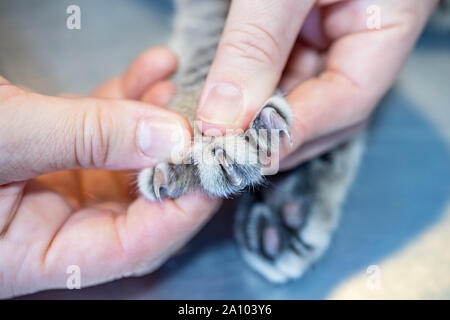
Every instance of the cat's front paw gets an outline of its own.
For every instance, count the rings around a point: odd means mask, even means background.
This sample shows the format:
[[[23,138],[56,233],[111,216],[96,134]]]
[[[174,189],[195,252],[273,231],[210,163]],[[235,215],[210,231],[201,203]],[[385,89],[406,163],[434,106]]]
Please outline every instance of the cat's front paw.
[[[280,137],[286,137],[292,146],[292,140],[289,128],[292,118],[291,110],[285,99],[280,95],[273,95],[264,105],[252,121],[247,131],[238,135],[234,134],[216,137],[205,137],[193,146],[193,156],[202,188],[209,194],[226,198],[241,191],[247,187],[260,185],[263,180],[262,169],[271,161],[275,161],[271,157],[279,149]]]
[[[250,186],[256,186],[262,183],[263,177],[262,169],[266,167],[267,160],[272,156],[279,147],[280,137],[287,137],[292,146],[292,141],[289,128],[292,118],[291,110],[285,99],[278,94],[269,99],[254,118],[247,131],[241,134],[233,134],[215,137],[200,136],[194,140],[189,156],[183,164],[171,164],[164,162],[159,163],[155,168],[149,168],[140,172],[138,179],[138,187],[142,194],[151,201],[160,200],[164,198],[176,198],[192,190],[200,185],[205,192],[212,196],[217,196],[225,198],[236,194]],[[269,162],[276,164],[279,160],[272,157]]]
[[[210,195],[226,198],[239,192],[249,185],[256,185],[261,183],[263,179],[261,172],[261,166],[258,160],[257,152],[256,148],[249,144],[244,137],[237,135],[227,135],[229,136],[214,137],[202,145],[198,143],[193,145],[193,157],[202,189]]]

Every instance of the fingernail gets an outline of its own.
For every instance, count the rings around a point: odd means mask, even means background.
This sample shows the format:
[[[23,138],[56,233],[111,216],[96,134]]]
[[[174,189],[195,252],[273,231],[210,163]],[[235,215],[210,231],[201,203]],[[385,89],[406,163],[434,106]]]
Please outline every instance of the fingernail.
[[[138,124],[137,135],[137,142],[138,146],[143,153],[150,157],[160,159],[170,159],[178,155],[179,151],[184,149],[184,141],[183,128],[177,123],[169,119],[160,117],[145,119]]]
[[[200,120],[215,124],[229,125],[235,123],[238,119],[243,107],[243,96],[241,90],[235,85],[228,83],[217,83],[211,87],[204,102],[200,107],[198,116]]]

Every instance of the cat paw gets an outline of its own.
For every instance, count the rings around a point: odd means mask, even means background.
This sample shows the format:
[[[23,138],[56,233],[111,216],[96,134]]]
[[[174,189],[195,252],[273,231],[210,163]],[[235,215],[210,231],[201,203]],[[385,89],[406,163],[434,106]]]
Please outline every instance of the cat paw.
[[[288,202],[277,208],[270,207],[266,202],[255,200],[249,200],[241,202],[236,216],[235,231],[237,242],[243,257],[250,266],[268,280],[275,283],[283,283],[301,277],[315,260],[319,251],[323,251],[329,243],[322,243],[323,248],[317,248],[305,242],[301,235],[303,230],[307,225],[308,214],[310,210],[308,200],[299,198]]]
[[[301,277],[309,267],[321,257],[328,247],[339,220],[341,207],[344,199],[358,167],[363,148],[363,136],[360,136],[320,157],[303,164],[289,172],[283,173],[275,177],[271,187],[256,193],[244,195],[239,204],[234,228],[236,240],[244,258],[250,266],[271,282],[284,282]]]
[[[289,128],[292,118],[291,110],[285,99],[280,95],[274,95],[264,105],[252,121],[247,131],[238,135],[229,135],[214,137],[205,137],[203,143],[194,143],[193,150],[193,156],[202,188],[211,195],[226,198],[237,193],[250,186],[256,186],[264,182],[262,171],[274,150],[279,148],[280,138],[286,137],[292,147],[292,140]]]
[[[252,121],[247,131],[240,134],[235,134],[213,137],[201,136],[195,139],[191,147],[187,161],[183,161],[183,164],[175,165],[164,162],[160,163],[156,167],[143,170],[138,176],[138,187],[142,194],[148,199],[153,201],[165,198],[176,198],[190,191],[196,186],[200,186],[208,195],[226,198],[242,191],[247,187],[260,185],[264,181],[262,171],[271,155],[279,146],[281,137],[286,137],[292,146],[292,140],[289,129],[292,118],[290,107],[284,98],[280,95],[274,95],[264,105]]]

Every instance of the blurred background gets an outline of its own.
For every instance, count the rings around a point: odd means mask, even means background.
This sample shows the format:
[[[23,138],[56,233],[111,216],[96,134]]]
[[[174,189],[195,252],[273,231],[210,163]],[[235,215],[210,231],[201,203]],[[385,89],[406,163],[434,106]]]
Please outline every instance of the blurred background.
[[[366,153],[359,173],[344,207],[341,224],[328,252],[303,278],[286,285],[274,285],[267,282],[247,267],[241,258],[232,238],[233,202],[228,202],[215,218],[177,255],[171,259],[158,271],[148,276],[120,280],[99,286],[77,290],[53,290],[22,298],[89,299],[105,298],[126,299],[257,299],[427,298],[450,298],[450,33],[430,24],[424,33],[395,85],[382,102],[372,122]],[[134,58],[148,47],[165,44],[171,29],[172,3],[168,0],[71,0],[0,0],[0,73],[12,82],[46,94],[74,93],[87,94],[102,82],[121,73]],[[81,30],[67,30],[66,25],[66,9],[71,3],[81,7]],[[381,287],[375,290],[366,284],[370,279],[367,269],[374,265],[380,269]]]

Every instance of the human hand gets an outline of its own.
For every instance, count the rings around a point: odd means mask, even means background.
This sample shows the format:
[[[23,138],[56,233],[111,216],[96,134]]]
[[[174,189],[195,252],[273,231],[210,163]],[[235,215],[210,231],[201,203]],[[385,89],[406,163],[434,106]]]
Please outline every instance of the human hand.
[[[160,48],[147,51],[134,61],[123,76],[113,79],[94,92],[95,98],[71,98],[47,97],[12,86],[2,77],[0,84],[0,297],[8,297],[51,288],[64,288],[68,279],[67,268],[72,265],[79,266],[81,273],[81,286],[88,286],[127,276],[150,272],[162,264],[202,226],[217,208],[218,202],[198,192],[173,200],[166,200],[161,203],[150,203],[141,197],[134,199],[128,182],[129,172],[93,170],[64,170],[69,169],[140,169],[153,165],[158,159],[169,157],[172,131],[181,129],[186,143],[190,140],[190,129],[185,119],[179,115],[149,103],[165,105],[173,94],[173,87],[165,79],[176,67],[176,59],[170,51]],[[147,103],[121,99],[139,99]],[[148,127],[142,124],[148,119]]]
[[[290,168],[333,147],[361,130],[374,107],[391,85],[421,32],[437,1],[409,0],[316,0],[249,0],[245,1],[233,1],[221,41],[202,94],[196,119],[202,122],[203,131],[210,129],[246,128],[258,109],[278,85],[288,93],[287,98],[293,110],[294,118],[291,128],[294,144],[293,152],[282,161],[281,168]],[[369,17],[367,8],[380,8],[381,27],[369,30],[367,23]],[[281,156],[285,156],[291,151],[285,150]]]

